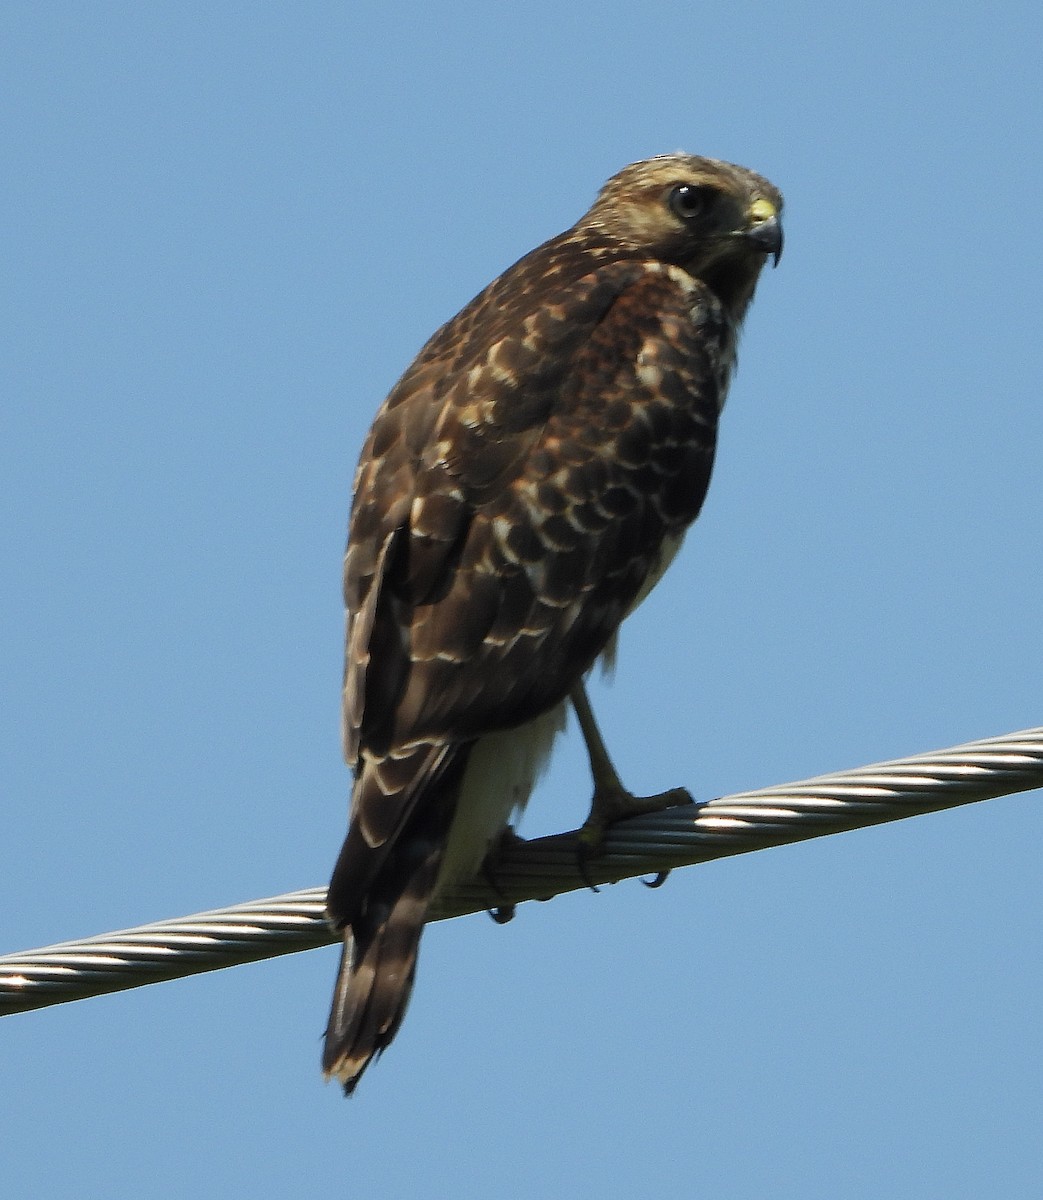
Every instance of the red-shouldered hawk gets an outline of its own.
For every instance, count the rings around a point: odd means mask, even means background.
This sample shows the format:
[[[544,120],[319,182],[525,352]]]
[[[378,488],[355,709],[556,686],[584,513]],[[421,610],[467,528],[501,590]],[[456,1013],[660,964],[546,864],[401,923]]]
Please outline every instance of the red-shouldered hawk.
[[[586,702],[582,680],[666,567],[703,503],[710,477],[718,421],[734,362],[738,331],[766,258],[781,254],[781,195],[769,181],[743,168],[711,159],[673,154],[631,164],[606,183],[593,206],[573,227],[531,252],[498,278],[432,337],[382,405],[367,438],[357,470],[344,575],[347,628],[343,721],[345,755],[354,772],[350,825],[329,889],[326,915],[345,943],[325,1044],[323,1068],[351,1093],[372,1057],[388,1045],[400,1025],[411,990],[420,935],[432,900],[446,882],[473,876],[514,811],[524,806],[572,696],[591,752],[596,797],[586,828],[592,843],[609,821],[666,803],[666,799],[630,797],[612,771]]]

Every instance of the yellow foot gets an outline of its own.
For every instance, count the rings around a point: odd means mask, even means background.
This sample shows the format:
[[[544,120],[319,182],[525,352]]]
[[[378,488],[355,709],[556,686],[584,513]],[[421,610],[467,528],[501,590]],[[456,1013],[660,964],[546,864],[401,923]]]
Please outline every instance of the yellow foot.
[[[594,853],[599,853],[605,832],[610,826],[621,820],[641,815],[656,813],[675,806],[694,803],[692,796],[685,788],[675,788],[654,795],[639,797],[623,789],[599,790],[595,792],[590,813],[579,833],[579,840]]]
[[[577,854],[580,872],[592,891],[599,891],[589,877],[587,864],[601,854],[606,830],[618,821],[636,816],[654,813],[684,804],[694,804],[693,796],[684,788],[675,788],[654,795],[639,797],[622,788],[596,789],[589,816],[578,833]],[[668,872],[661,872],[649,886],[658,887],[664,882]]]

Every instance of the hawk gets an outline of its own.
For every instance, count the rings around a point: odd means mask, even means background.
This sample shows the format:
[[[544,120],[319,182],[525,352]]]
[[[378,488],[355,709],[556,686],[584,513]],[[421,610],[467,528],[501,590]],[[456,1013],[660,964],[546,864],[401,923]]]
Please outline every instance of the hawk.
[[[630,164],[606,183],[589,211],[571,228],[532,251],[494,281],[429,340],[378,411],[358,464],[343,576],[347,619],[343,706],[344,753],[354,775],[349,828],[328,891],[327,919],[344,944],[326,1036],[323,1069],[352,1093],[366,1067],[397,1033],[411,992],[420,937],[431,902],[447,883],[473,876],[530,793],[571,700],[590,752],[596,794],[583,835],[594,850],[605,825],[629,813],[661,808],[678,794],[636,798],[621,785],[600,739],[582,683],[597,658],[612,651],[619,625],[656,584],[701,508],[710,479],[718,420],[734,363],[738,331],[766,258],[781,255],[781,194],[764,178],[736,165],[681,153]]]

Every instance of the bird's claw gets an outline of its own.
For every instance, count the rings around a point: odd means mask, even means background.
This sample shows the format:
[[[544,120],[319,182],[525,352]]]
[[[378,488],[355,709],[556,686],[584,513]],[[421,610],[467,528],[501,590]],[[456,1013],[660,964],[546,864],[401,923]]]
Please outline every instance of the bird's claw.
[[[654,795],[639,797],[623,789],[596,790],[589,816],[577,835],[577,864],[579,873],[592,892],[598,893],[599,889],[592,881],[588,868],[590,860],[600,855],[607,829],[619,820],[659,812],[665,809],[695,802],[689,791],[681,786]],[[659,888],[671,872],[664,870],[659,872],[649,881],[642,880],[649,888]]]
[[[482,862],[481,873],[490,890],[502,901],[506,898],[495,873],[506,851],[511,847],[526,840],[516,834],[512,826],[507,825],[491,846]],[[494,923],[502,925],[512,921],[516,912],[516,903],[505,903],[487,910]]]
[[[589,872],[588,865],[591,859],[597,857],[600,852],[600,847],[603,831],[593,833],[588,829],[588,825],[584,825],[580,830],[577,836],[576,858],[577,868],[581,877],[588,888],[595,894],[599,894],[600,890],[591,877]]]
[[[669,868],[656,873],[656,875],[650,880],[642,879],[641,881],[648,889],[657,889],[665,883],[671,872]]]

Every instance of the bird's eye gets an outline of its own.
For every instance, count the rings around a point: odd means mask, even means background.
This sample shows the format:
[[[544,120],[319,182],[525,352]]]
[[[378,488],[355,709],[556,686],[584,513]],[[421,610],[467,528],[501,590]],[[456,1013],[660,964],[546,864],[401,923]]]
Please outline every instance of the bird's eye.
[[[686,221],[702,216],[709,210],[715,195],[714,188],[690,184],[681,184],[673,187],[669,193],[668,202],[675,215]]]

